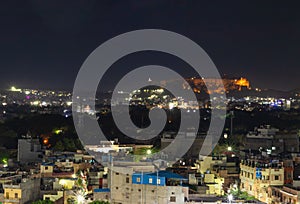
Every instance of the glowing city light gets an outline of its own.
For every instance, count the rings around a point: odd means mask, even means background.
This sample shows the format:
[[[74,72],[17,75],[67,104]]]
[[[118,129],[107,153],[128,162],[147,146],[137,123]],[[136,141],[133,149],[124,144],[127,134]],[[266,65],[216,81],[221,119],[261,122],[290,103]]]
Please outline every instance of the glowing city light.
[[[13,85],[10,89],[10,91],[15,92],[22,92],[22,90],[17,88],[14,86]]]
[[[149,156],[152,152],[149,148],[146,152]]]

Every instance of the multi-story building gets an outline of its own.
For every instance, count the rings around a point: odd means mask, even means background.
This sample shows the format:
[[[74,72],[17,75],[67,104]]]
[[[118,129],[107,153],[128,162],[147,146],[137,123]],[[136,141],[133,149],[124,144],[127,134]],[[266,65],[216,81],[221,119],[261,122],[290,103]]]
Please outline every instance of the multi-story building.
[[[246,160],[241,162],[240,166],[240,170],[241,190],[245,191],[249,194],[255,196],[259,200],[263,202],[268,202],[268,188],[272,186],[284,186],[284,170],[283,163],[275,160],[271,162],[268,160],[263,161],[251,160]]]
[[[29,203],[30,201],[34,201],[38,199],[39,199],[40,193],[40,179],[22,179],[20,183],[5,184],[3,185],[4,193],[4,204],[20,204]]]
[[[291,185],[287,186],[288,185],[281,187],[277,187],[275,186],[269,187],[269,191],[268,196],[269,196],[268,203],[273,204],[278,204],[285,203],[292,204],[296,204],[300,203],[300,187],[295,187]]]
[[[269,125],[265,125],[267,126],[262,126],[258,128],[255,128],[254,131],[250,131],[246,136],[245,143],[244,145],[246,150],[258,150],[266,152],[267,155],[276,154],[284,152],[298,152],[299,150],[299,138],[296,133],[290,133],[288,134],[279,132],[279,129],[273,128]]]
[[[115,171],[110,171],[110,183],[109,183],[111,195],[111,203],[118,203],[129,204],[133,203],[138,204],[150,204],[154,203],[163,204],[167,202],[170,203],[179,203],[183,204],[188,197],[188,187],[183,186],[183,181],[188,180],[179,175],[165,171],[153,171],[153,168],[150,167],[149,171],[143,168],[144,171],[134,171],[137,170],[135,167],[114,167]]]
[[[210,195],[215,195],[220,196],[224,195],[223,185],[224,183],[224,178],[217,176],[213,173],[210,173],[208,172],[203,175],[203,183],[207,186],[207,190],[206,190],[205,194]]]
[[[221,195],[229,189],[231,185],[238,183],[239,177],[239,173],[238,158],[234,157],[218,156],[209,156],[197,161],[196,167],[197,165],[198,171],[198,172],[205,176],[208,176],[208,174],[213,174],[216,179],[216,181],[212,181],[216,184],[222,185],[221,186],[221,190],[223,191],[219,191]]]
[[[41,156],[42,154],[41,149],[41,145],[38,139],[19,139],[18,142],[18,158],[17,158],[20,163],[37,162],[41,161]]]
[[[175,144],[179,145],[173,148],[181,148],[181,145],[185,143],[190,143],[192,144],[190,148],[187,152],[184,157],[187,158],[195,160],[199,158],[199,154],[204,142],[206,136],[205,134],[201,134],[195,135],[195,132],[182,132],[178,133],[174,132],[166,132],[162,134],[161,141],[161,149],[164,149],[171,144]],[[164,151],[164,153],[169,156],[169,159],[171,157],[172,153],[165,150]],[[179,141],[175,143],[173,143],[173,142],[175,138]]]

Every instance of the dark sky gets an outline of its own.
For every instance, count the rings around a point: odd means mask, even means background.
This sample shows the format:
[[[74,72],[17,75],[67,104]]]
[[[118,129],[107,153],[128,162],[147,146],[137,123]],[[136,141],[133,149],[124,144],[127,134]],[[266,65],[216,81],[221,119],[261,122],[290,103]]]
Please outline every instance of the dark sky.
[[[98,0],[67,1],[57,0],[44,0],[18,1],[10,0],[0,2],[0,65],[1,69],[0,75],[2,89],[12,85],[27,88],[67,89],[71,90],[78,71],[82,63],[93,50],[108,39],[122,33],[137,29],[156,28],[173,31],[185,35],[195,41],[209,54],[221,73],[231,76],[244,76],[250,79],[253,87],[270,88],[285,90],[300,88],[299,76],[300,72],[300,5],[291,1],[249,1],[238,1],[222,0],[218,1],[182,0],[169,1],[165,0]],[[126,66],[121,65],[119,69],[126,70]],[[126,64],[130,64],[127,59]]]

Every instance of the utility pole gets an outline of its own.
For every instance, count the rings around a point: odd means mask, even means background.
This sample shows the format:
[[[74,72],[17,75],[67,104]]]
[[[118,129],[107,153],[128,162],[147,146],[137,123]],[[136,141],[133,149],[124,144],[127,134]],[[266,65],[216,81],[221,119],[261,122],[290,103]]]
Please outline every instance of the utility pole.
[[[233,121],[234,115],[234,111],[232,111],[234,110],[230,111],[231,121],[230,127],[231,125],[230,130],[230,136],[233,136]]]
[[[112,187],[113,181],[112,183],[113,175],[113,158],[112,154],[109,154],[109,159],[111,164],[110,165],[110,173],[111,171],[110,176],[110,201],[112,204]]]

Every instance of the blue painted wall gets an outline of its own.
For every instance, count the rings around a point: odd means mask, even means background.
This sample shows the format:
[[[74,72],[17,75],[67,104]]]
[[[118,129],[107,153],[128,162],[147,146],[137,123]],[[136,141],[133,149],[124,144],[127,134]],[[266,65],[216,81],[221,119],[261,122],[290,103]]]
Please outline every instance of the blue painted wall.
[[[152,185],[165,186],[166,184],[166,178],[164,177],[158,177],[155,175],[151,174],[151,175],[146,173],[142,174],[140,173],[136,173],[132,175],[132,183],[135,184],[143,184]],[[158,185],[157,182],[159,179],[160,181],[160,182]],[[152,179],[152,184],[151,182]]]

